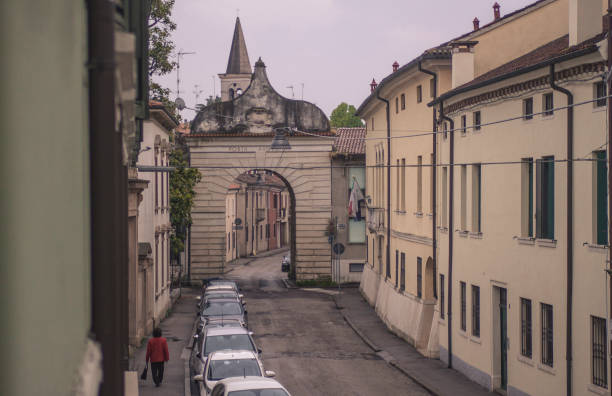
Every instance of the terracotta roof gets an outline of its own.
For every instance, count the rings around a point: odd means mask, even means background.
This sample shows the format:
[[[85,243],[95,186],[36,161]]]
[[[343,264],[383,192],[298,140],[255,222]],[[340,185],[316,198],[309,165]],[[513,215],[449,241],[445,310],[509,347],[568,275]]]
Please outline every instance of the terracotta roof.
[[[163,112],[167,119],[157,120],[164,124],[164,126],[170,130],[174,128],[179,124],[172,114],[170,112],[166,106],[162,102],[155,100],[149,100],[149,110],[159,110]]]
[[[182,122],[184,123],[180,123],[176,129],[176,132],[184,134],[189,134],[190,132],[190,123],[186,122]]]
[[[241,186],[238,184],[230,184],[228,188],[231,189],[240,189]]]
[[[243,183],[250,185],[256,184],[258,180],[259,176],[261,176],[261,182],[262,186],[285,188],[285,183],[277,175],[273,174],[268,174],[262,173],[258,174],[245,172],[240,175],[236,178],[237,181]]]
[[[337,136],[334,142],[334,151],[344,154],[365,154],[365,143],[366,131],[365,127],[357,127],[355,128],[339,128],[336,130]]]
[[[507,78],[509,78],[517,74],[525,73],[540,68],[553,61],[579,56],[589,52],[597,51],[597,47],[596,43],[604,37],[605,33],[601,33],[570,48],[568,34],[558,38],[526,54],[487,72],[466,83],[447,92],[431,103],[436,103],[463,92]]]
[[[274,137],[276,133],[272,132],[260,133],[238,132],[225,132],[211,133],[205,132],[207,133],[191,133],[185,137],[191,138],[198,137],[231,137],[229,138],[238,137]],[[298,132],[293,132],[290,137],[317,137],[311,135],[324,136],[334,136],[334,132],[330,131],[323,132],[310,132],[306,133]]]

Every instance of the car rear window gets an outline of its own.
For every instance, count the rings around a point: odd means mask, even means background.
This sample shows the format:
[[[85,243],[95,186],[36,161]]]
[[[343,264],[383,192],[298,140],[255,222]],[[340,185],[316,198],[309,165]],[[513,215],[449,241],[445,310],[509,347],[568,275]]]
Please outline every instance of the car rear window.
[[[225,359],[223,360],[214,360],[210,362],[207,376],[209,380],[216,381],[226,378],[248,376],[262,376],[258,363],[255,359]]]
[[[242,309],[241,305],[237,302],[220,302],[212,300],[207,303],[204,308],[202,312],[202,316],[209,316],[232,315],[238,315],[242,314]]]
[[[228,396],[290,396],[282,389],[256,389],[254,390],[248,390],[232,391],[228,393]]]
[[[231,335],[219,335],[206,337],[204,350],[204,354],[207,356],[211,353],[216,351],[228,349],[229,350],[246,350],[256,352],[253,344],[250,338],[247,334],[233,334]]]

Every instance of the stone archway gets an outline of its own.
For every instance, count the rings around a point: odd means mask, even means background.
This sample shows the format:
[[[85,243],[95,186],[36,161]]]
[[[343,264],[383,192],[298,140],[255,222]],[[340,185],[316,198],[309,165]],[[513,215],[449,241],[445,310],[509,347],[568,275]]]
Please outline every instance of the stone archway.
[[[323,137],[303,136],[289,138],[291,150],[275,151],[269,149],[272,138],[269,134],[248,137],[216,134],[189,135],[187,141],[190,151],[190,166],[199,169],[202,174],[202,180],[196,187],[196,196],[192,212],[193,222],[191,229],[191,279],[205,279],[223,274],[225,270],[225,193],[236,177],[248,170],[270,170],[284,181],[290,192],[291,205],[290,242],[292,259],[291,278],[299,280],[331,277],[330,248],[325,232],[331,216],[331,170],[330,155],[333,140]]]

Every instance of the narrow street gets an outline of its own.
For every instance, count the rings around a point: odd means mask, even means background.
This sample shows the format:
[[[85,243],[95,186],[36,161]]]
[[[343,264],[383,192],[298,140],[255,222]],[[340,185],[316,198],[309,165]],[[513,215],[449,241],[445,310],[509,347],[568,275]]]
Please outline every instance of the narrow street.
[[[295,396],[326,395],[429,395],[426,390],[389,365],[363,342],[346,323],[329,294],[315,291],[285,288],[282,279],[288,275],[281,272],[281,254],[255,260],[230,272],[227,277],[238,281],[246,298],[250,330],[254,332],[255,341],[263,351],[263,361],[266,368],[277,373],[277,379]]]

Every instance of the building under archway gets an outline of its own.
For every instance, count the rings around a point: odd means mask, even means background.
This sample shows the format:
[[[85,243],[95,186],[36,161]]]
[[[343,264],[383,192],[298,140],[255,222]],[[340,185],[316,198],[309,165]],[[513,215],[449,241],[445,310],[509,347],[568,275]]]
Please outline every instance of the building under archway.
[[[292,275],[297,279],[313,279],[331,276],[330,247],[326,233],[332,215],[331,192],[331,157],[333,138],[328,119],[321,109],[309,102],[287,99],[277,93],[268,80],[265,64],[260,59],[256,63],[248,87],[239,95],[230,100],[212,104],[201,109],[191,123],[191,134],[187,137],[191,166],[201,170],[202,179],[196,188],[195,204],[192,211],[193,223],[191,230],[191,279],[203,279],[221,274],[225,271],[227,244],[225,221],[225,199],[228,190],[238,176],[249,170],[270,170],[285,182],[291,192],[294,230],[289,233],[292,259]],[[231,80],[235,65],[241,65],[240,71],[244,72],[246,49],[238,19],[223,87],[234,87]],[[271,150],[272,138],[280,131],[286,133],[291,149]]]

